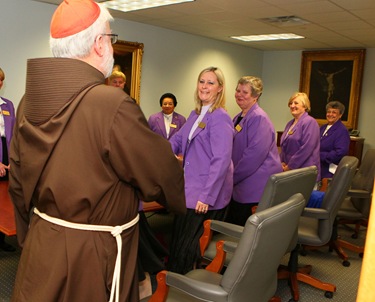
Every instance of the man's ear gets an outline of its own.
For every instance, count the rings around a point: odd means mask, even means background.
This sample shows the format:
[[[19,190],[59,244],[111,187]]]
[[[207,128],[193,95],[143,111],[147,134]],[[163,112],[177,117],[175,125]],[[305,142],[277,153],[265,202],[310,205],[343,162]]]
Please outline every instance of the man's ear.
[[[97,54],[98,56],[102,57],[104,54],[104,40],[102,35],[98,35],[95,40],[94,43],[94,50]]]

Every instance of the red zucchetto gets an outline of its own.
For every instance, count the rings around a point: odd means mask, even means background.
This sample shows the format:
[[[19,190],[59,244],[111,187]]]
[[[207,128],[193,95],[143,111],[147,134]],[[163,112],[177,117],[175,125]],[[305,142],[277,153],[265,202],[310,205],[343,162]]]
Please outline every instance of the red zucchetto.
[[[78,33],[92,25],[96,21],[100,14],[100,9],[97,3],[91,0],[64,0],[58,7],[54,13],[51,21],[50,32],[52,38],[62,38],[70,36]]]

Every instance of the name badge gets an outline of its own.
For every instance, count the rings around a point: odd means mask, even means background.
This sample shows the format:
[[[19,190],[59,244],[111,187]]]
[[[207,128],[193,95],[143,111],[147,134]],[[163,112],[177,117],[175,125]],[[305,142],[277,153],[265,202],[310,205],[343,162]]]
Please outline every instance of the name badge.
[[[9,116],[10,114],[10,112],[6,110],[2,110],[1,114],[2,113],[4,115],[5,115]]]
[[[172,124],[171,122],[170,127],[173,128],[177,128],[177,125],[176,124]]]
[[[237,132],[240,132],[242,129],[242,127],[238,124],[235,128]]]
[[[200,122],[198,125],[198,127],[204,129],[206,126],[207,125],[203,122]]]

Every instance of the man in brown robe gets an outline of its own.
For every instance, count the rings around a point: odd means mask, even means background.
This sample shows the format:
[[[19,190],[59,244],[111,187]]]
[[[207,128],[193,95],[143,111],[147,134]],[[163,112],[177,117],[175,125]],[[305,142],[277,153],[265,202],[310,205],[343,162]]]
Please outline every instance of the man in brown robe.
[[[109,22],[112,18],[106,8],[90,0],[64,0],[56,10],[52,19],[50,45],[55,58],[29,59],[27,66],[26,92],[17,110],[17,119],[10,154],[10,193],[15,207],[18,242],[23,248],[15,283],[12,301],[42,302],[71,302],[138,301],[138,282],[136,270],[138,239],[138,228],[137,219],[139,200],[148,201],[156,200],[176,213],[185,213],[185,204],[183,172],[167,141],[151,131],[141,110],[123,90],[103,84],[113,68],[113,49],[111,43],[117,37],[111,33]],[[113,280],[114,276],[119,276],[118,286],[112,287]],[[116,275],[115,263],[121,271]]]

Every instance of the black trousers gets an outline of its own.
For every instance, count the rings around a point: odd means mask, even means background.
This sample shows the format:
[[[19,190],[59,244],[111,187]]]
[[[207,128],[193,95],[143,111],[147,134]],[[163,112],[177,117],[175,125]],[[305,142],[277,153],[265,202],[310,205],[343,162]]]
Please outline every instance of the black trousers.
[[[9,164],[8,155],[8,151],[7,147],[6,138],[1,136],[2,144],[3,157],[1,161],[4,165],[8,165]],[[8,171],[6,171],[6,174],[2,177],[0,177],[0,181],[4,181],[8,180]],[[0,244],[4,242],[5,236],[6,235],[0,232]]]

